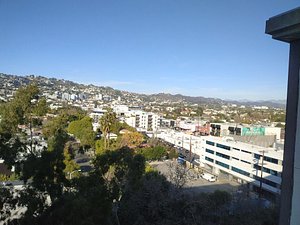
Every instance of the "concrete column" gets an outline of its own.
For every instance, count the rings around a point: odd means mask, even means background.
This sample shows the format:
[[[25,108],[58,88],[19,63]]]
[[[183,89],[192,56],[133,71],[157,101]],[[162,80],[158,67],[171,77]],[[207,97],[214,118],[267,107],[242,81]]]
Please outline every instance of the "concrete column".
[[[220,171],[218,168],[214,167],[213,168],[213,173],[217,175],[219,175]]]
[[[283,167],[281,191],[280,210],[280,225],[294,225],[299,224],[300,218],[300,109],[299,86],[300,50],[300,8],[295,9],[271,18],[266,22],[266,33],[271,35],[275,39],[286,42],[290,44],[288,83],[286,118],[285,142]]]

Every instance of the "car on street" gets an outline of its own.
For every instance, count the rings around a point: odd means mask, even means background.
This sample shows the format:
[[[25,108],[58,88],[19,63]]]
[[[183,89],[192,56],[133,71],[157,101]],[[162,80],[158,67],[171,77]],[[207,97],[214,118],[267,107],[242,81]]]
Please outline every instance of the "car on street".
[[[202,178],[210,182],[215,182],[216,180],[216,176],[208,173],[202,173],[201,176]]]
[[[2,182],[2,186],[9,187],[13,186],[14,185],[10,182],[4,181]]]
[[[85,163],[90,161],[90,159],[88,158],[79,158],[81,159],[77,159],[76,162],[76,163],[80,164],[81,163]]]
[[[178,164],[185,165],[186,164],[186,160],[180,157],[178,157],[177,160]]]
[[[92,170],[92,166],[86,165],[82,166],[80,166],[80,171],[84,173],[86,172],[90,172]]]
[[[183,158],[183,159],[187,157],[181,153],[180,152],[178,157]]]

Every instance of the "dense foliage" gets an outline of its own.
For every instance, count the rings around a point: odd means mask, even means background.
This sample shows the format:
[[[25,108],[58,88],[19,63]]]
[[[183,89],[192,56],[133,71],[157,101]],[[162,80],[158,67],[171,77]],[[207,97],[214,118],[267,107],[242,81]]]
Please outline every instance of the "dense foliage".
[[[146,160],[159,160],[163,158],[163,157],[167,155],[167,153],[166,149],[162,146],[154,146],[156,147],[140,148],[136,149],[137,154],[140,154],[144,156]]]
[[[86,116],[80,120],[76,120],[71,122],[68,127],[68,132],[73,135],[80,140],[81,145],[85,146],[94,147],[95,137],[95,133],[93,130],[92,124],[92,120],[90,117]]]

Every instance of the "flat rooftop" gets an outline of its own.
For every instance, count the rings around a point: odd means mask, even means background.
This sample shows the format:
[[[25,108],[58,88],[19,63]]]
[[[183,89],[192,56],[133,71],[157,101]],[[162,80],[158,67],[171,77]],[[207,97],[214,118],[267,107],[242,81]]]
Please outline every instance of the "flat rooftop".
[[[272,38],[278,40],[290,43],[291,42],[300,39],[300,7],[297,8],[289,11],[270,18],[270,19],[266,21],[266,26],[265,33],[272,35]]]

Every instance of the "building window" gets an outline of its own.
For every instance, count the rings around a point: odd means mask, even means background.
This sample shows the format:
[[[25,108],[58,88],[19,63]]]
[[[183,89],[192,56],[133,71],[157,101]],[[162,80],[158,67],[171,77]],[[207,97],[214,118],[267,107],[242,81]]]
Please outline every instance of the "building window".
[[[260,178],[259,176],[254,176],[255,179],[259,181],[261,181],[266,184],[268,185],[276,188],[280,186],[280,185],[276,183],[271,181],[264,178]]]
[[[275,164],[278,164],[278,160],[270,157],[264,156],[264,160]]]
[[[232,159],[240,161],[238,160],[240,159],[233,157],[232,157]]]
[[[229,165],[219,161],[216,161],[216,164],[228,169],[229,169]]]
[[[206,160],[211,162],[215,162],[214,161],[213,159],[206,156],[205,159]]]
[[[245,153],[251,154],[251,152],[244,150],[240,150]]]
[[[215,143],[210,141],[206,141],[206,144],[213,146],[215,145]]]
[[[248,177],[250,176],[250,173],[247,172],[238,168],[234,167],[232,167],[232,171],[236,172],[245,176],[249,176]]]
[[[278,164],[278,160],[270,157],[264,156],[264,160],[270,162],[271,163]],[[255,154],[254,153],[254,157],[257,159],[260,159],[261,155]]]
[[[248,164],[252,164],[249,162],[244,160],[240,160],[243,162]]]
[[[263,172],[265,172],[272,175],[277,176],[278,176],[278,172],[274,170],[267,168],[263,167]],[[261,170],[261,166],[255,164],[253,167],[254,168],[258,170]]]
[[[206,148],[206,152],[211,153],[209,154],[214,154],[214,151]]]
[[[222,144],[218,144],[218,142],[216,146],[223,149],[230,150],[230,147]]]
[[[261,166],[260,166],[256,164],[252,166],[254,167],[252,168],[258,169],[256,170],[261,170]]]
[[[217,152],[216,153],[217,157],[218,156],[229,160],[230,158],[230,156]]]
[[[254,158],[259,159],[260,159],[261,156],[258,154],[254,154]]]
[[[269,174],[276,176],[278,176],[278,172],[274,170],[266,168],[263,168],[267,170]]]
[[[233,147],[234,150],[239,151],[241,150],[237,148],[235,148]]]

